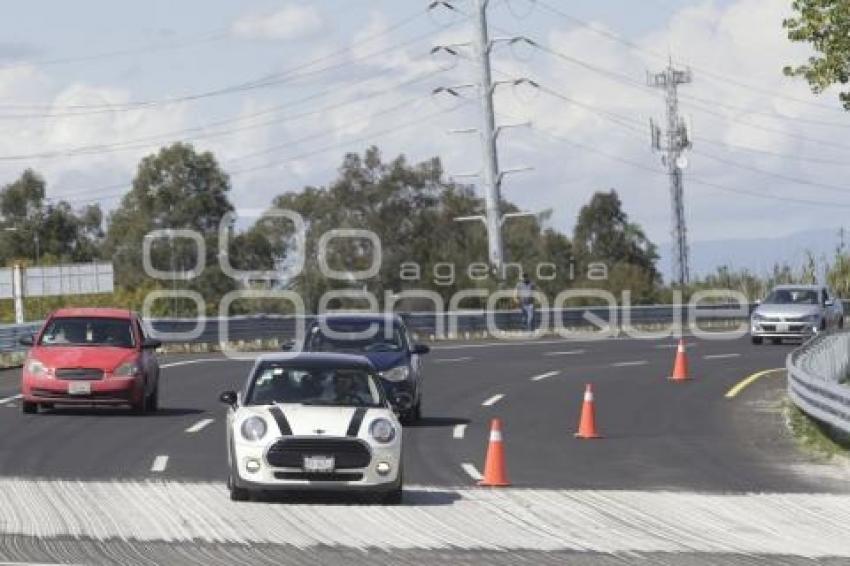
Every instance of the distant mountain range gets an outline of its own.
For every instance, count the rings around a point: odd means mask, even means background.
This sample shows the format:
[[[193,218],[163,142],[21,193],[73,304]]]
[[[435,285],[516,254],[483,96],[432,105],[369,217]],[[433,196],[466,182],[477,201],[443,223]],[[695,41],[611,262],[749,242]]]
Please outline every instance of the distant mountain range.
[[[698,241],[690,243],[691,273],[693,277],[700,277],[713,272],[721,265],[727,265],[735,270],[745,268],[757,275],[769,274],[776,263],[786,263],[796,270],[800,269],[805,261],[807,250],[820,260],[823,255],[830,262],[839,243],[838,228],[800,232],[782,238],[762,238],[707,241]],[[670,242],[659,244],[660,267],[666,280],[670,272]],[[850,231],[845,235],[845,244],[850,248]]]

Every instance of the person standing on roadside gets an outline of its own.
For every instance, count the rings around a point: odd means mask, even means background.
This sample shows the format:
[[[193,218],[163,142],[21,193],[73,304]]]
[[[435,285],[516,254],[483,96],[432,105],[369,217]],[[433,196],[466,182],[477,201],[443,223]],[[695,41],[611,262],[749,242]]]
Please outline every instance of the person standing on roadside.
[[[529,332],[534,331],[534,314],[535,306],[534,297],[535,287],[527,273],[523,273],[522,278],[516,287],[515,298],[520,308],[523,322],[524,329]]]

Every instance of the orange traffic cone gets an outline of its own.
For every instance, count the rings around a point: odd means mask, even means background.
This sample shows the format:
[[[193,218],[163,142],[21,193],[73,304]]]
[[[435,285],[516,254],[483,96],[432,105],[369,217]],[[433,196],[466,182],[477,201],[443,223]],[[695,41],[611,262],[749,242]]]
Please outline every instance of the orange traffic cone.
[[[595,403],[591,384],[587,384],[584,396],[579,427],[579,431],[575,435],[576,438],[585,439],[597,439],[602,437],[598,432],[596,427],[595,410]]]
[[[679,382],[690,380],[688,373],[688,363],[685,343],[684,339],[680,339],[678,344],[672,376],[668,378],[672,381]]]
[[[501,427],[501,420],[497,418],[491,420],[491,428],[483,478],[479,483],[480,486],[486,486],[497,487],[510,485],[507,475],[505,457]]]

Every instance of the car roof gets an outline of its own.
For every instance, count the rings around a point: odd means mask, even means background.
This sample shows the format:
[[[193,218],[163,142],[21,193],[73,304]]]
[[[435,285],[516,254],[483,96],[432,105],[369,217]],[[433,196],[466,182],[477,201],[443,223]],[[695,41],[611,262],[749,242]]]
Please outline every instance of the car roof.
[[[825,288],[825,285],[813,284],[782,284],[774,287],[774,290],[812,290],[817,291]]]
[[[55,311],[50,315],[54,318],[75,317],[110,318],[131,320],[135,315],[128,309],[107,308],[80,307],[78,308],[62,308]]]
[[[301,352],[297,353],[266,354],[259,356],[256,361],[256,365],[267,363],[279,363],[284,366],[301,367],[328,367],[361,368],[376,371],[373,365],[366,357],[357,355],[325,352]]]
[[[376,322],[380,323],[389,320],[396,325],[402,324],[403,321],[399,315],[392,313],[351,312],[349,313],[337,313],[318,315],[317,322],[322,320],[328,323],[339,322]]]

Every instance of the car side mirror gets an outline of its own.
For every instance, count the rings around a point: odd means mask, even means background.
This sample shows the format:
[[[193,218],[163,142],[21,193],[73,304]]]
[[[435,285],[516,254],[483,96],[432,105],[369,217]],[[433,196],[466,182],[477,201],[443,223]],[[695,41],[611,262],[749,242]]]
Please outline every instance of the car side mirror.
[[[226,391],[220,394],[219,400],[223,403],[228,405],[232,407],[235,407],[237,403],[237,396],[236,392],[232,391]]]
[[[162,341],[155,339],[145,339],[142,344],[142,348],[147,350],[154,349],[159,349],[162,345]]]
[[[25,335],[27,336],[22,336],[19,340],[20,345],[29,347],[33,346],[35,341],[33,335]]]
[[[289,352],[294,350],[295,346],[295,341],[293,340],[287,340],[281,344],[280,349],[283,351]]]
[[[413,354],[422,355],[430,353],[430,347],[426,345],[422,344],[415,344],[411,350]]]

